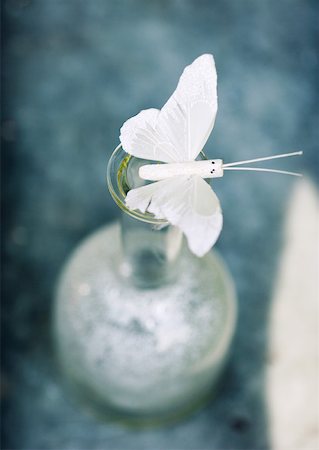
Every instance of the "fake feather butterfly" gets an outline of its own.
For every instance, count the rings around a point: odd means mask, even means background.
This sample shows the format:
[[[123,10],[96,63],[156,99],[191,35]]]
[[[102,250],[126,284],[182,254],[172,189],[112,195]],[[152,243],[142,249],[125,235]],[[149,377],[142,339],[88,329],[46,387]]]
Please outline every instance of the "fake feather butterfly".
[[[217,111],[217,77],[213,55],[205,54],[196,59],[191,65],[185,68],[175,91],[161,110],[155,109],[144,110],[124,123],[120,131],[120,139],[123,149],[132,156],[167,164],[152,164],[142,166],[139,171],[140,178],[156,182],[129,191],[126,197],[126,204],[130,209],[153,213],[156,218],[165,219],[179,228],[186,236],[190,250],[197,256],[202,256],[207,253],[217,240],[222,229],[223,221],[220,203],[215,193],[205,179],[223,176],[223,170],[251,170],[274,171],[270,169],[236,168],[231,166],[252,162],[300,154],[303,152],[297,152],[235,163],[226,164],[220,159],[200,161],[195,161],[206,142],[213,128]],[[299,175],[294,173],[275,170],[275,172]]]

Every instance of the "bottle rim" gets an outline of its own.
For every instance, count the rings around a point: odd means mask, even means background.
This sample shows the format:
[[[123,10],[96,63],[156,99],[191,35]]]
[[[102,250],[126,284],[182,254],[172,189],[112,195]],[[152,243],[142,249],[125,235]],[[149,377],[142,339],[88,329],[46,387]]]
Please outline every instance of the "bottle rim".
[[[169,223],[165,220],[155,218],[153,214],[147,212],[143,213],[137,210],[132,210],[127,207],[125,203],[126,192],[123,184],[125,177],[124,177],[129,161],[134,158],[132,155],[126,153],[123,149],[121,144],[119,144],[112,153],[107,165],[107,173],[106,180],[109,191],[114,201],[123,212],[136,219],[155,225],[165,225]]]
[[[152,214],[148,212],[143,213],[137,210],[132,210],[127,207],[125,203],[126,194],[127,194],[125,183],[125,176],[128,163],[136,157],[133,156],[125,152],[121,143],[113,151],[107,165],[107,171],[106,180],[109,191],[114,201],[123,212],[136,219],[153,225],[164,226],[170,223],[164,219],[158,219]],[[199,156],[203,160],[208,158],[202,150]]]

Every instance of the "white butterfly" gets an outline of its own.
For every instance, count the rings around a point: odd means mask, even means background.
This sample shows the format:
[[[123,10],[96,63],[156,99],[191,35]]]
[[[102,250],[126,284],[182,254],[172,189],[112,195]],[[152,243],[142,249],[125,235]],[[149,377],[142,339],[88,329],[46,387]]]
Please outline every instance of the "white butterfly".
[[[213,128],[217,109],[217,77],[214,60],[212,55],[205,54],[196,59],[190,66],[186,67],[181,77],[176,90],[166,103],[161,110],[153,109],[144,110],[124,123],[121,129],[120,139],[123,149],[127,152],[136,157],[169,163],[177,162],[194,161],[204,146]],[[198,256],[203,256],[215,243],[221,231],[223,221],[219,200],[206,181],[198,175],[182,175],[169,178],[129,191],[126,198],[126,204],[131,209],[137,209],[143,212],[148,211],[152,213],[158,218],[164,218],[174,225],[180,228],[186,235],[190,249]]]
[[[182,230],[187,239],[189,247],[195,255],[202,256],[207,253],[219,237],[223,224],[222,212],[218,198],[210,186],[204,179],[223,176],[223,170],[239,163],[223,164],[223,160],[195,161],[206,142],[213,128],[217,111],[217,77],[213,55],[205,54],[196,59],[191,65],[185,68],[175,91],[161,110],[153,109],[144,110],[124,123],[121,129],[120,138],[123,149],[128,153],[136,157],[169,164],[146,165],[140,168],[140,176],[145,179],[159,181],[129,191],[126,197],[126,204],[130,209],[153,213],[156,218],[165,219]]]

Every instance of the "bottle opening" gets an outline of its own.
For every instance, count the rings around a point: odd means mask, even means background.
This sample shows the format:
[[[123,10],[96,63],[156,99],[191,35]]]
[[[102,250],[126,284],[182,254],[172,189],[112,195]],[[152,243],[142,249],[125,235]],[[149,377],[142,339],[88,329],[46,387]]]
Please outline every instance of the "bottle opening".
[[[142,165],[157,163],[159,162],[137,158],[126,153],[120,144],[113,152],[108,163],[107,170],[107,185],[112,197],[121,210],[131,216],[137,219],[154,225],[163,226],[169,223],[165,220],[155,218],[153,214],[147,212],[143,213],[137,210],[131,210],[126,206],[125,201],[126,196],[129,190],[149,184],[151,181],[144,180],[139,177],[139,169]],[[203,151],[199,155],[198,159],[205,160],[207,158]]]
[[[111,156],[107,168],[107,185],[112,197],[121,210],[131,216],[137,219],[151,224],[163,226],[168,224],[167,220],[156,219],[153,214],[147,212],[143,213],[137,210],[130,210],[125,204],[125,198],[129,190],[143,186],[150,183],[150,182],[140,178],[138,172],[140,167],[143,165],[152,163],[153,161],[144,160],[131,156],[124,151],[120,144],[114,151]]]

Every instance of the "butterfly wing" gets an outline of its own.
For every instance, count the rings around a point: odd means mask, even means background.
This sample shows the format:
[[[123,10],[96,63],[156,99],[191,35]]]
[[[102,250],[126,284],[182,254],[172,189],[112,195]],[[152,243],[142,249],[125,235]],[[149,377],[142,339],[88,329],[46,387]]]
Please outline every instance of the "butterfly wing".
[[[217,111],[217,77],[213,55],[205,54],[196,59],[193,63],[185,68],[175,91],[161,110],[153,109],[144,110],[124,123],[120,133],[120,140],[125,151],[139,158],[165,162],[181,162],[194,160],[204,146],[213,128]]]
[[[126,204],[131,209],[139,209],[143,214],[146,210],[154,214],[156,218],[165,219],[182,230],[188,241],[188,245],[192,252],[198,256],[202,256],[209,251],[216,241],[222,229],[222,214],[219,201],[216,195],[208,184],[199,176],[194,175],[190,177],[182,176],[166,179],[129,191],[126,198]]]

